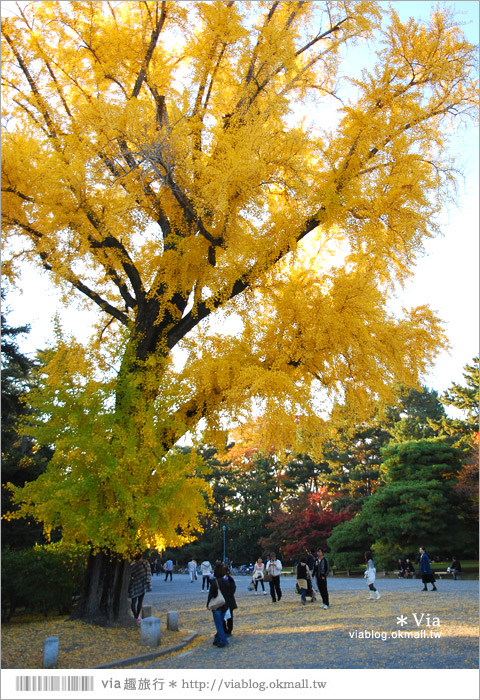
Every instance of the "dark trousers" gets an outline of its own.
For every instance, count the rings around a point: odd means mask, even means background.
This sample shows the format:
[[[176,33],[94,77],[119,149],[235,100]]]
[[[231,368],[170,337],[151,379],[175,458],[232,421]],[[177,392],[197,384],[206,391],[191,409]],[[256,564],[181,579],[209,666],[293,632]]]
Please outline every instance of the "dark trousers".
[[[254,579],[254,587],[255,591],[257,591],[258,583],[260,582],[263,592],[265,589],[263,579]]]
[[[282,596],[282,592],[280,586],[280,576],[273,576],[271,581],[269,582],[270,588],[270,593],[273,601],[276,602],[276,600],[280,601]]]
[[[144,596],[144,594],[141,595],[137,597],[132,597],[131,602],[131,607],[133,614],[135,618],[139,618],[141,613]]]
[[[204,575],[202,578],[202,590],[204,590],[206,584],[206,588],[207,590],[209,589],[210,579],[210,575]]]
[[[166,571],[166,575],[164,580],[167,581],[169,576],[170,576],[170,580],[173,581],[172,571]]]
[[[317,578],[317,583],[320,594],[324,605],[329,605],[329,600],[326,577],[321,577]]]

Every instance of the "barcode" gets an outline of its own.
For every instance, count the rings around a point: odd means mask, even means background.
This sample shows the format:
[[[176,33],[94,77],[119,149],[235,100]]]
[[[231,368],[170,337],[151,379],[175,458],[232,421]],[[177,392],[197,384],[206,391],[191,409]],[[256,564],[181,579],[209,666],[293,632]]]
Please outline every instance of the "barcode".
[[[94,691],[94,676],[16,676],[16,691]]]

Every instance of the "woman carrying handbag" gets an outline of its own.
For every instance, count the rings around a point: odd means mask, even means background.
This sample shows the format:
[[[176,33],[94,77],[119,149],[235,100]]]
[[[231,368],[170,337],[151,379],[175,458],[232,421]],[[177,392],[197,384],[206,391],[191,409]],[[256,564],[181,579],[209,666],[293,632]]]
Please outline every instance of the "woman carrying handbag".
[[[229,587],[224,577],[226,574],[226,567],[222,564],[217,564],[214,569],[213,576],[210,583],[206,607],[212,611],[213,618],[216,630],[213,642],[214,645],[220,648],[224,647],[228,645],[228,640],[223,626],[225,613],[230,607],[230,596]]]

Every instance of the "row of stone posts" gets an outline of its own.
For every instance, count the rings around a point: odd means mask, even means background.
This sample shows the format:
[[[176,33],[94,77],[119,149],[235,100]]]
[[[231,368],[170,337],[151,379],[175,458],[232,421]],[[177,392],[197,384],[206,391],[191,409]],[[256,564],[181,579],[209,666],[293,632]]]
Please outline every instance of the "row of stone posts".
[[[141,636],[141,644],[147,646],[155,648],[159,646],[161,638],[161,622],[159,617],[153,616],[151,606],[144,606],[142,611],[143,617],[140,630]],[[44,646],[43,668],[56,668],[58,663],[59,637],[52,636],[45,639]],[[167,612],[167,630],[174,631],[179,631],[179,627],[178,612],[174,611]]]

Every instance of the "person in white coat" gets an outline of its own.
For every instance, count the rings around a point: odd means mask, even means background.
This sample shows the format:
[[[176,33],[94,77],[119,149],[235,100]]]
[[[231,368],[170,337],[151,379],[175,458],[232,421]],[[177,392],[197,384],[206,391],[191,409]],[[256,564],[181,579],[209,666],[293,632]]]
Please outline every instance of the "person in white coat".
[[[258,583],[260,583],[265,596],[267,593],[265,587],[263,577],[264,579],[265,566],[262,559],[258,558],[253,568],[253,572],[252,579],[254,586],[255,594],[257,594]]]
[[[369,599],[380,599],[381,595],[380,594],[374,585],[376,577],[376,571],[373,560],[373,556],[371,551],[366,551],[365,554],[366,569],[364,575],[367,584],[370,590]]]
[[[174,565],[172,560],[168,559],[164,565],[165,577],[164,581],[166,582],[168,579],[168,577],[170,577],[170,581],[173,581],[173,571]]]
[[[190,576],[190,582],[193,583],[197,578],[197,564],[196,560],[192,557],[192,559],[188,562],[187,566],[188,572]]]
[[[279,602],[281,600],[282,594],[280,583],[280,579],[282,568],[282,564],[280,560],[276,558],[276,554],[272,552],[270,558],[265,567],[265,574],[271,577],[269,581],[271,598],[273,603]]]
[[[209,560],[205,560],[201,563],[200,568],[202,576],[202,590],[207,589],[208,591],[210,583],[210,579],[213,573],[213,569]]]

